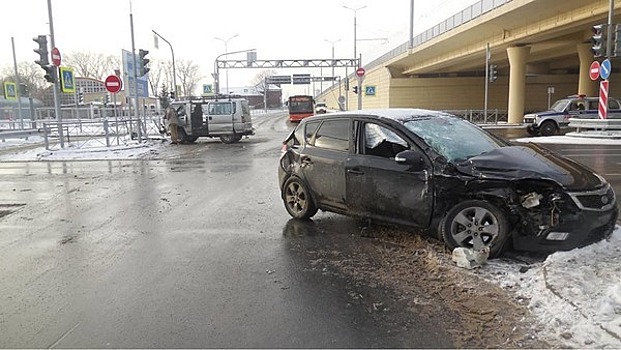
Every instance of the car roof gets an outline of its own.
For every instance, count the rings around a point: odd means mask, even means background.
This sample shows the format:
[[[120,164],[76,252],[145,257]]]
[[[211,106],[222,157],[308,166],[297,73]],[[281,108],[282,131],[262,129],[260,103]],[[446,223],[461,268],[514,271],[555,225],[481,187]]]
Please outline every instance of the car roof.
[[[337,117],[365,117],[383,119],[388,119],[400,122],[426,117],[456,117],[444,112],[425,109],[403,108],[389,108],[387,109],[368,109],[364,110],[350,111],[331,113],[319,116],[315,116],[303,119],[309,121],[313,120]]]

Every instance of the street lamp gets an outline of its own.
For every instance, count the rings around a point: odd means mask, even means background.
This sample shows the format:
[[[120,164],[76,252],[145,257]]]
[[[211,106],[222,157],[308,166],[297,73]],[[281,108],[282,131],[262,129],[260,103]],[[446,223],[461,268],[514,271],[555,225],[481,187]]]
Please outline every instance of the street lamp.
[[[328,42],[331,44],[332,48],[332,58],[333,62],[331,63],[332,67],[332,77],[336,76],[335,75],[334,70],[334,66],[335,50],[334,52],[335,47],[334,44],[340,41],[341,41],[341,39],[333,40],[324,39],[324,41]]]
[[[219,85],[219,68],[218,61],[220,57],[234,54],[256,51],[256,49],[248,49],[246,50],[242,50],[228,53],[228,52],[218,55],[214,61],[214,72],[212,75],[214,79],[215,85],[215,91],[216,95],[218,95],[220,90]]]
[[[226,40],[218,37],[214,37],[214,39],[219,40],[223,42],[225,46],[225,55],[229,54],[228,53],[228,42],[232,39],[239,36],[239,34],[235,34],[227,39]],[[229,94],[228,89],[229,89],[228,70],[227,68],[226,73],[226,93]]]
[[[176,70],[174,53],[173,48],[169,41],[168,41],[163,37],[159,34],[153,30],[152,31],[155,36],[160,38],[170,46],[172,57],[173,78],[173,87],[174,95],[175,99],[178,99],[177,85],[176,82]],[[157,49],[157,45],[155,45],[156,47]]]
[[[343,8],[353,11],[354,15],[354,58],[356,59],[358,58],[357,53],[356,43],[357,41],[357,11],[363,9],[367,7],[366,5],[355,9],[343,5]]]

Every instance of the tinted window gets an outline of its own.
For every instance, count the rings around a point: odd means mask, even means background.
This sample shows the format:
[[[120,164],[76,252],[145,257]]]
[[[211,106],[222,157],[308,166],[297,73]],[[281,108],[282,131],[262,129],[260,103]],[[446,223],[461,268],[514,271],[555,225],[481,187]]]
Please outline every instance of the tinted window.
[[[386,127],[373,123],[366,123],[364,126],[364,154],[369,155],[378,156],[386,158],[394,158],[396,154],[404,150],[409,149],[407,142],[393,131]]]
[[[330,120],[324,121],[317,132],[314,145],[317,147],[325,148],[342,151],[347,151],[349,148],[349,135],[351,134],[348,119],[341,119],[339,120]]]

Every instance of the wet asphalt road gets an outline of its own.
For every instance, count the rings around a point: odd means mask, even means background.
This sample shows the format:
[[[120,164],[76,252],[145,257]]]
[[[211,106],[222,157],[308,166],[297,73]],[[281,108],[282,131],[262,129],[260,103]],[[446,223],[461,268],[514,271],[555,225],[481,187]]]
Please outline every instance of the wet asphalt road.
[[[355,242],[351,236],[360,230],[353,219],[321,212],[317,231],[288,218],[279,197],[276,170],[281,141],[290,127],[282,115],[255,117],[257,134],[235,145],[225,145],[211,139],[191,145],[168,146],[153,160],[0,163],[0,347],[7,348],[174,348],[292,348],[453,347],[440,320],[422,318],[395,295],[376,286],[361,285],[318,264],[310,253],[322,249],[346,250]],[[621,194],[621,146],[588,146],[544,145],[585,163],[603,174]],[[494,130],[499,135],[510,138],[522,137],[521,130]]]
[[[0,174],[0,347],[7,348],[232,348],[289,348],[452,347],[439,321],[422,317],[377,286],[361,285],[316,264],[306,252],[327,248],[346,249],[356,228],[355,221],[338,216],[330,226],[331,214],[322,214],[327,223],[321,231],[307,232],[286,214],[279,197],[276,168],[282,139],[290,127],[282,116],[254,118],[258,134],[232,146],[209,140],[191,145],[167,146],[154,160],[1,163]]]

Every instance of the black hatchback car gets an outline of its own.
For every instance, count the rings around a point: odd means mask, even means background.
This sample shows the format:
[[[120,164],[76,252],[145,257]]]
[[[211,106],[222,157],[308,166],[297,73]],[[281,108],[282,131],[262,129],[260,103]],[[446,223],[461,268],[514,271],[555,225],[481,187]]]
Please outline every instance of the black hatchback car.
[[[513,145],[464,120],[445,113],[419,109],[385,109],[328,114],[304,119],[283,142],[283,152],[279,164],[279,183],[284,204],[291,217],[307,220],[321,210],[417,227],[429,232],[436,232],[449,248],[466,247],[477,249],[489,248],[491,257],[497,257],[512,243],[516,250],[543,251],[566,250],[586,245],[609,236],[615,227],[618,211],[615,194],[611,186],[600,176],[581,164],[534,144],[519,146]]]

